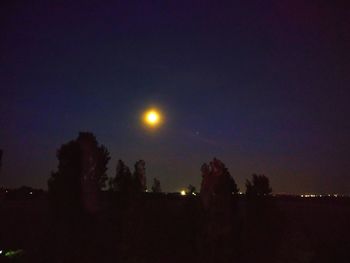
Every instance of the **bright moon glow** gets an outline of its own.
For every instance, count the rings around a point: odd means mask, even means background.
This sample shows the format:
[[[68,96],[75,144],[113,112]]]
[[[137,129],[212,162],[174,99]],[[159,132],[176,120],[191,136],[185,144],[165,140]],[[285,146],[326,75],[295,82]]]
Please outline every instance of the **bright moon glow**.
[[[151,127],[154,127],[160,124],[161,122],[161,115],[158,111],[154,109],[150,109],[144,113],[143,118],[144,123]]]
[[[155,112],[151,112],[147,114],[147,120],[150,124],[154,124],[157,123],[157,122],[159,118],[158,114]]]

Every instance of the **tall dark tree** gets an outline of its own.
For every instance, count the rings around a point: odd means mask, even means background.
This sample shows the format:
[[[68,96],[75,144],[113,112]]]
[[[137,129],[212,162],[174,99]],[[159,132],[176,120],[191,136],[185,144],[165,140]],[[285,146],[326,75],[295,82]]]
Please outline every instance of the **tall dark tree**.
[[[146,189],[147,188],[146,183],[146,178],[145,174],[146,170],[145,166],[145,162],[144,160],[140,160],[135,163],[134,168],[135,168],[133,177],[134,183],[134,190],[137,192],[144,192]]]
[[[271,194],[272,190],[272,188],[270,186],[269,180],[265,175],[261,175],[253,174],[252,177],[252,181],[247,180],[246,183],[246,194],[249,198],[250,197],[267,196]]]
[[[77,139],[62,145],[57,152],[57,157],[59,162],[57,171],[52,173],[48,183],[50,200],[52,201],[56,208],[66,210],[94,209],[96,206],[96,196],[100,190],[104,187],[107,179],[106,171],[108,162],[110,159],[108,150],[103,145],[99,145],[95,137],[92,133],[85,132],[81,132]]]
[[[48,187],[49,197],[52,205],[57,212],[78,212],[82,209],[81,198],[81,165],[80,160],[81,150],[78,143],[74,140],[62,145],[57,152],[58,164],[58,169],[56,172],[52,172],[50,178],[48,182]]]
[[[110,180],[109,184],[112,191],[124,193],[137,193],[144,192],[146,189],[145,165],[145,161],[141,160],[137,161],[134,165],[135,169],[133,174],[131,174],[129,167],[125,165],[125,164],[122,160],[118,160],[115,177]]]
[[[202,204],[203,202],[204,207],[209,208],[210,204],[213,203],[214,199],[218,200],[219,198],[223,198],[229,200],[232,194],[237,194],[239,190],[235,181],[229,172],[226,166],[223,162],[218,159],[214,158],[209,165],[204,163],[201,168],[202,176],[201,191],[200,189]]]
[[[229,187],[232,194],[237,195],[239,191],[239,189],[235,181],[231,175],[229,178]]]
[[[99,189],[102,189],[106,187],[107,186],[106,183],[108,180],[107,172],[108,168],[107,167],[110,160],[110,155],[108,149],[103,145],[101,145],[101,146],[97,148],[97,157],[96,170],[98,177],[98,183]]]
[[[154,178],[152,188],[151,187],[152,191],[152,192],[157,193],[161,193],[161,188],[160,181],[156,178]]]
[[[202,180],[200,194],[200,198],[203,210],[203,222],[202,234],[205,238],[204,243],[210,244],[210,246],[215,247],[218,243],[223,244],[229,243],[232,236],[233,227],[232,222],[234,216],[236,205],[236,200],[233,196],[233,193],[238,192],[237,187],[225,164],[215,157],[209,164],[204,163],[201,168],[202,176]]]
[[[118,192],[125,193],[129,193],[133,191],[134,185],[132,175],[128,166],[126,166],[124,162],[122,160],[118,160],[118,162],[116,168],[116,175],[113,182],[113,190]]]

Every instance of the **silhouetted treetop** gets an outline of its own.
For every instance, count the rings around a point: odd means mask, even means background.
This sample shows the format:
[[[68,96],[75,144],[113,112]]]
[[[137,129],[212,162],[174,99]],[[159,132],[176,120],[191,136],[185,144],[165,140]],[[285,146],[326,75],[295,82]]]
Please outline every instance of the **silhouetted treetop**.
[[[93,181],[97,184],[100,189],[104,188],[106,186],[106,182],[108,178],[106,173],[107,171],[107,165],[110,159],[109,153],[104,145],[99,146],[96,138],[92,133],[86,132],[81,132],[77,140],[82,150],[81,160],[82,166],[83,179],[89,181]]]
[[[214,158],[209,165],[205,163],[201,166],[202,178],[201,188],[200,192],[202,201],[205,207],[208,207],[214,198],[217,198],[217,196],[232,196],[232,194],[237,194],[239,190],[238,189],[236,184],[233,178],[230,174],[224,163],[219,160]]]
[[[58,170],[52,173],[48,183],[50,197],[54,204],[60,208],[65,209],[69,207],[73,209],[77,209],[83,205],[88,209],[93,209],[92,206],[96,207],[96,195],[105,185],[107,178],[107,173],[106,175],[108,161],[110,160],[109,153],[105,146],[99,145],[94,135],[88,132],[81,132],[76,140],[73,140],[65,144],[63,144],[57,152],[58,164]]]
[[[119,192],[127,193],[131,192],[133,188],[133,184],[132,175],[128,166],[126,166],[124,162],[122,160],[118,160],[118,162],[116,168],[116,174],[113,183],[113,190]]]
[[[261,175],[253,174],[252,177],[252,181],[247,180],[246,183],[246,194],[248,197],[252,197],[265,196],[270,195],[272,191],[272,189],[270,186],[269,180],[265,175]]]
[[[204,212],[203,215],[203,223],[202,234],[206,242],[213,245],[219,241],[221,242],[228,239],[232,233],[232,221],[235,205],[235,201],[234,194],[238,192],[237,185],[223,162],[215,158],[208,165],[204,163],[201,167],[202,175],[202,180],[200,194],[200,198]]]
[[[80,210],[82,208],[81,205],[81,169],[80,156],[81,150],[77,141],[70,141],[69,143],[63,144],[57,152],[58,164],[58,169],[56,172],[52,172],[48,182],[48,188],[50,200],[54,208],[60,212],[64,210],[71,210],[72,213],[76,209]]]
[[[146,177],[145,175],[146,169],[144,160],[140,160],[135,163],[134,167],[135,169],[133,175],[129,168],[122,160],[118,160],[116,168],[116,174],[114,178],[110,179],[109,184],[111,190],[123,193],[138,193],[146,191]]]
[[[152,192],[157,193],[161,193],[161,188],[160,181],[156,178],[154,178],[152,188],[151,187],[152,191]]]
[[[239,190],[239,189],[235,181],[232,176],[230,176],[229,181],[229,187],[231,191],[234,195],[238,194]]]
[[[140,160],[136,162],[134,166],[135,169],[134,174],[135,190],[138,192],[143,192],[147,189],[146,180],[145,172],[146,174],[145,162],[144,160]]]

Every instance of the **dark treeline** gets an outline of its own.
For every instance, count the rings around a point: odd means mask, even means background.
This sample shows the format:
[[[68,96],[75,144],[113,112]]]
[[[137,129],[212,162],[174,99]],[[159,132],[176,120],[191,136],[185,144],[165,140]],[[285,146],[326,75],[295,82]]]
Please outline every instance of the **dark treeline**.
[[[78,138],[63,145],[57,152],[59,162],[57,171],[52,172],[49,182],[49,197],[52,216],[56,229],[53,240],[61,240],[63,233],[70,229],[70,241],[74,240],[74,247],[79,250],[88,245],[88,256],[83,260],[90,260],[95,257],[89,253],[101,254],[100,247],[96,243],[108,241],[109,250],[102,253],[105,261],[118,259],[124,261],[129,258],[138,262],[171,261],[178,261],[180,255],[191,261],[199,260],[203,262],[234,260],[244,262],[244,258],[252,254],[244,249],[248,249],[256,237],[250,232],[251,226],[262,231],[275,222],[264,219],[273,209],[268,199],[271,192],[268,178],[263,175],[254,175],[251,181],[247,180],[247,197],[257,205],[240,208],[237,204],[239,190],[235,181],[224,164],[215,157],[210,163],[201,165],[202,181],[198,197],[194,185],[188,185],[186,198],[161,195],[152,197],[147,191],[146,176],[146,163],[142,159],[136,162],[132,171],[122,160],[118,160],[114,177],[108,178],[106,173],[110,155],[105,146],[99,144],[92,133],[80,133]],[[56,243],[46,249],[62,260],[78,260],[75,254],[68,252],[61,258],[51,249],[60,246]],[[161,194],[161,184],[158,178],[152,178],[150,192]],[[248,226],[237,220],[244,208],[244,216],[250,216],[244,220]],[[94,241],[89,242],[80,240],[88,233]],[[270,259],[273,253],[270,248],[266,254],[266,259]],[[263,235],[274,241],[266,231]],[[244,240],[247,234],[252,235],[248,241]],[[265,199],[261,202],[256,202],[255,199]],[[259,214],[253,213],[259,210]]]
[[[106,189],[110,192],[116,192],[124,196],[134,197],[136,195],[147,191],[146,176],[146,164],[144,160],[140,160],[135,163],[133,173],[130,169],[122,160],[118,160],[116,168],[115,176],[111,178],[107,178],[107,165],[110,160],[110,156],[109,152],[105,146],[99,145],[93,133],[81,132],[78,138],[62,145],[57,152],[57,157],[59,162],[57,171],[52,172],[48,184],[50,202],[55,211],[60,213],[61,209],[63,216],[67,211],[76,212],[96,212],[99,208],[99,203],[101,192]],[[205,207],[209,205],[213,196],[222,196],[227,195],[231,198],[238,194],[239,190],[235,181],[224,164],[219,160],[215,158],[208,164],[204,163],[201,168],[202,176],[203,177],[200,192],[202,202]],[[251,181],[247,180],[246,185],[246,195],[250,198],[265,197],[270,195],[272,191],[269,184],[269,180],[266,176],[253,174]],[[154,177],[151,191],[155,193],[161,193],[160,180]],[[195,187],[189,184],[187,193],[191,194],[195,192]]]
[[[136,161],[132,171],[122,160],[118,160],[114,176],[107,178],[107,166],[111,156],[106,147],[100,144],[92,133],[82,132],[76,139],[62,145],[57,151],[58,165],[57,170],[51,173],[48,183],[49,212],[41,238],[36,238],[36,245],[24,247],[25,252],[16,260],[26,262],[184,262],[291,262],[286,248],[285,236],[291,234],[285,215],[276,204],[276,200],[271,195],[272,191],[268,177],[261,174],[254,174],[246,182],[245,195],[241,195],[236,183],[225,164],[216,158],[200,167],[198,176],[202,176],[199,193],[193,185],[189,184],[186,191],[186,196],[162,193],[161,183],[157,177],[150,181],[150,189],[147,188],[146,171],[146,162],[142,160]],[[326,262],[327,257],[305,254],[298,255],[300,262]],[[21,188],[20,193],[34,193],[34,189]],[[287,243],[288,249],[297,249],[294,244]]]

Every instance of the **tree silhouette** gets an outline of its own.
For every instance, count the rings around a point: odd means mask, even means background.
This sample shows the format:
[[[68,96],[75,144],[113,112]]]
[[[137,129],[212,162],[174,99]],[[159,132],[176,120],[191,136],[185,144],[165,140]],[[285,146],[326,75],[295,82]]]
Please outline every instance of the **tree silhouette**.
[[[265,175],[261,175],[253,174],[252,177],[252,181],[247,180],[246,183],[246,194],[249,198],[250,197],[267,196],[271,194],[272,190],[271,186],[270,188],[269,180]]]
[[[97,150],[98,156],[97,154],[96,170],[96,175],[98,178],[98,183],[99,189],[102,189],[106,187],[106,182],[108,181],[107,170],[108,170],[107,166],[110,159],[110,155],[108,149],[103,145],[97,148]]]
[[[201,168],[202,176],[201,191],[200,189],[202,204],[203,202],[204,207],[208,208],[214,199],[218,199],[219,197],[228,198],[233,194],[237,194],[239,190],[233,178],[230,174],[227,168],[224,163],[219,160],[215,158],[210,163],[210,165],[204,163]]]
[[[3,151],[4,150],[0,149],[0,172],[2,167],[2,161]]]
[[[134,187],[136,192],[144,192],[146,189],[147,188],[146,183],[145,170],[146,170],[145,166],[145,162],[144,160],[140,160],[136,162],[134,166],[135,168],[133,179],[134,181]]]
[[[52,174],[48,182],[48,188],[49,196],[51,203],[55,209],[59,212],[66,210],[66,212],[73,212],[77,211],[81,209],[81,182],[80,178],[81,174],[80,153],[80,149],[79,145],[76,141],[72,141],[68,143],[63,145],[57,152],[58,163],[58,171],[50,173]]]
[[[160,181],[156,178],[154,178],[152,188],[152,192],[157,193],[161,193],[161,188]]]
[[[141,160],[137,161],[134,166],[135,169],[132,175],[129,168],[122,160],[118,160],[116,170],[116,174],[114,178],[110,178],[109,182],[108,182],[110,190],[122,193],[137,193],[144,192],[146,189],[145,165],[145,161]]]
[[[108,161],[110,160],[109,153],[107,149],[103,145],[99,145],[95,137],[92,133],[85,132],[81,132],[77,139],[62,145],[57,152],[57,157],[59,162],[57,172],[52,172],[48,184],[49,194],[50,200],[56,209],[73,212],[74,210],[78,211],[84,208],[89,209],[96,205],[96,195],[105,185],[107,178],[106,174]]]
[[[189,184],[189,187],[188,185],[187,190],[188,194],[192,194],[196,192],[196,189],[193,185]]]
[[[119,192],[124,193],[128,193],[132,192],[133,188],[133,180],[129,167],[125,165],[125,164],[122,160],[118,160],[118,162],[116,168],[116,175],[113,182],[113,190]]]
[[[235,181],[231,175],[229,178],[229,187],[232,194],[237,195],[239,191],[239,189]]]
[[[233,228],[232,219],[233,221],[236,205],[236,200],[232,194],[238,192],[237,186],[224,163],[218,159],[214,158],[209,165],[205,163],[201,166],[202,180],[200,194],[200,198],[202,206],[202,217],[203,223],[201,227],[201,232],[202,238],[201,242],[203,246],[217,249],[218,245],[229,244],[232,240],[233,235],[232,234]]]

